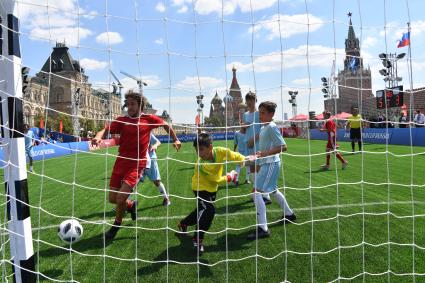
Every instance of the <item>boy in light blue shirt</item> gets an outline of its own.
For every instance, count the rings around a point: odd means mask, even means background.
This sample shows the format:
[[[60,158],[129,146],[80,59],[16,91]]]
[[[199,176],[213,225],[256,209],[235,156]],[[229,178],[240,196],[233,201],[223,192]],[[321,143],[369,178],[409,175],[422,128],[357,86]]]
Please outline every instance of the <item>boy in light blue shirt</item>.
[[[144,177],[148,177],[155,185],[158,189],[163,198],[163,206],[167,206],[171,204],[164,185],[161,181],[161,178],[159,168],[157,161],[157,156],[156,152],[157,148],[161,145],[161,142],[156,138],[154,134],[151,133],[150,137],[149,148],[148,150],[150,159],[150,167],[148,165],[139,181],[144,182]]]
[[[254,199],[257,215],[257,228],[255,232],[248,235],[248,239],[253,240],[267,237],[271,234],[268,229],[266,214],[266,207],[262,195],[268,193],[274,196],[282,210],[283,214],[281,220],[286,223],[296,221],[296,216],[290,208],[283,194],[278,189],[278,181],[281,163],[280,158],[280,153],[287,150],[287,146],[281,134],[279,129],[273,121],[273,118],[277,105],[271,101],[261,102],[259,109],[259,114],[260,120],[263,124],[260,133],[258,150],[256,153],[257,160],[256,165],[256,170],[257,174],[254,187],[255,189]]]
[[[34,156],[33,147],[35,143],[35,133],[34,135],[33,131],[29,130],[30,128],[28,124],[24,124],[24,130],[25,150],[27,156],[28,156],[30,168],[29,169],[30,172],[33,172],[33,158]]]
[[[258,150],[258,139],[261,129],[261,125],[258,111],[256,111],[256,106],[257,98],[255,93],[250,91],[246,94],[245,98],[248,111],[243,114],[243,125],[247,126],[245,138],[246,138],[247,150],[246,155],[254,155]],[[256,174],[254,165],[251,165],[247,170],[251,171],[250,172],[250,178],[253,184],[255,183]],[[266,204],[270,204],[271,200],[269,194],[263,194],[263,197]],[[254,194],[252,196],[254,199]],[[253,190],[254,193],[254,187]]]
[[[234,142],[234,147],[233,151],[236,151],[240,153],[245,156],[248,156],[247,151],[246,136],[245,138],[246,132],[246,127],[242,126],[240,130],[235,133]],[[241,171],[241,167],[238,163],[236,166],[237,177],[236,182],[236,186],[240,185],[239,184],[238,178],[239,178]],[[246,170],[245,184],[250,184],[249,178],[250,174],[249,169],[248,167]]]

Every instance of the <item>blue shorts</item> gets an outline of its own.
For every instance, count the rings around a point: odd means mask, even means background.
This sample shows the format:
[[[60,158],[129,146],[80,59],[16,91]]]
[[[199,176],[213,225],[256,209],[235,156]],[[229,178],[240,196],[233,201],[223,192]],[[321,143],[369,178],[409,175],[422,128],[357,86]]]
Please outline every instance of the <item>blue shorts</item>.
[[[34,156],[33,148],[32,147],[28,149],[26,149],[26,155],[31,158],[35,157]]]
[[[255,180],[255,187],[258,191],[270,193],[277,189],[277,185],[280,172],[280,160],[279,162],[267,163],[261,165],[260,168],[259,172],[255,173],[257,174]]]
[[[161,178],[157,161],[156,159],[151,159],[150,168],[146,168],[143,175],[153,181],[160,180],[161,180]]]

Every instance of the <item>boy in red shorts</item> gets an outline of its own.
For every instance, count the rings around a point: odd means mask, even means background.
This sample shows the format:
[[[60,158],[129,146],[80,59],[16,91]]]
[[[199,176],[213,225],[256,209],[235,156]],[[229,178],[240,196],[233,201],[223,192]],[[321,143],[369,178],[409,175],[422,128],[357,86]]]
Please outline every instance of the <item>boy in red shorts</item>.
[[[325,164],[321,166],[323,170],[329,170],[330,168],[330,162],[331,152],[335,152],[334,153],[338,159],[342,162],[342,169],[345,169],[348,164],[348,162],[344,160],[340,153],[337,150],[338,146],[336,142],[336,126],[335,122],[331,119],[330,120],[331,113],[327,111],[323,112],[324,119],[326,119],[324,126],[320,131],[326,131],[328,135],[328,141],[326,147],[326,164]]]
[[[121,226],[123,215],[126,210],[131,213],[132,220],[136,220],[137,202],[127,199],[140,179],[146,166],[147,158],[147,154],[150,138],[151,130],[158,127],[163,127],[170,135],[174,142],[173,144],[177,151],[181,148],[181,144],[171,126],[155,115],[144,114],[143,111],[146,104],[146,98],[139,94],[130,90],[125,96],[125,102],[128,109],[127,116],[120,116],[104,129],[97,133],[95,137],[92,141],[93,145],[99,145],[106,131],[111,134],[120,134],[120,140],[119,151],[111,176],[110,181],[109,202],[116,204],[116,214],[114,223],[110,230],[105,233],[105,240],[113,240]]]

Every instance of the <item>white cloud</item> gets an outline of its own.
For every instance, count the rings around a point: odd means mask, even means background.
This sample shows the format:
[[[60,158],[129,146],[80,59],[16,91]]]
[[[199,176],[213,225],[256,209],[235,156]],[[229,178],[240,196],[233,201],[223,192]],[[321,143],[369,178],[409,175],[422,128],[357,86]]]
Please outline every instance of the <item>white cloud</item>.
[[[108,62],[104,61],[99,61],[94,59],[84,58],[80,60],[80,64],[84,69],[89,70],[95,70],[104,69],[108,66]]]
[[[164,4],[162,3],[164,2],[158,2],[155,8],[156,10],[162,13],[165,12],[165,8],[166,9]]]
[[[323,20],[317,17],[310,14],[284,15],[275,14],[268,19],[263,21],[258,22],[255,26],[249,28],[249,32],[259,33],[263,30],[267,33],[266,38],[270,40],[277,38],[288,38],[294,35],[302,33],[313,32],[319,29],[324,24]]]
[[[367,38],[363,40],[361,48],[364,50],[365,49],[376,46],[376,45],[378,42],[377,38],[372,36],[368,36]]]
[[[147,86],[144,86],[144,89],[149,90],[149,88],[155,87],[159,85],[161,83],[161,79],[156,75],[147,75],[142,77],[142,80],[147,83]],[[136,81],[131,78],[125,77],[121,79],[120,80],[120,81],[124,87],[123,89],[123,93],[131,89],[138,91],[139,88]],[[138,74],[134,74],[135,77],[138,77]]]
[[[79,7],[78,0],[65,0],[49,2],[49,8],[46,10],[46,0],[28,0],[26,1],[17,3],[18,16],[21,20],[21,25],[24,31],[28,33],[30,38],[34,40],[49,41],[56,41],[60,42],[65,41],[67,45],[72,46],[79,45],[80,41],[93,34],[92,31],[85,27],[78,16],[90,19],[96,15],[96,12],[90,11],[89,12]]]
[[[394,45],[396,45],[398,40],[400,40],[403,34],[407,32],[407,27],[405,24],[401,24],[397,22],[391,22],[387,24],[386,29],[386,33],[384,29],[378,34],[382,37],[386,35],[388,43],[390,43],[394,42]],[[425,33],[425,21],[419,20],[420,21],[415,21],[411,22],[411,38],[417,37],[421,35],[423,33]]]
[[[96,37],[96,42],[98,43],[111,45],[116,44],[123,42],[123,39],[121,35],[117,32],[113,32],[109,31],[110,32],[104,32],[100,34]]]
[[[46,29],[42,28],[35,28],[30,31],[30,38],[34,40],[50,41],[65,42],[69,46],[77,46],[81,40],[92,34],[90,30],[84,28],[70,27],[65,27],[61,28]]]
[[[301,67],[305,67],[307,64],[307,53],[308,55],[308,65],[315,67],[327,67],[331,66],[336,54],[337,62],[341,61],[345,53],[344,49],[336,49],[319,45],[302,45],[295,48],[291,48],[282,52],[274,52],[256,57],[253,62],[255,72],[261,73],[263,72],[280,71],[282,67],[286,69]],[[245,64],[240,62],[232,62],[227,65],[227,68],[231,69],[233,65],[237,68],[238,72],[252,71],[252,66],[251,61]]]
[[[154,41],[154,42],[159,45],[162,45],[164,41],[162,38],[159,38]]]
[[[196,12],[202,15],[206,15],[212,13],[216,13],[221,14],[222,12],[226,15],[232,14],[238,9],[244,13],[253,12],[261,10],[272,7],[278,0],[254,0],[250,1],[244,0],[198,0],[194,2],[194,8]],[[193,5],[193,0],[173,0],[171,4],[179,9],[178,12],[183,13],[187,11],[188,9],[187,5]]]
[[[195,91],[199,91],[200,89],[203,91],[214,88],[221,87],[225,85],[224,81],[222,79],[218,79],[214,77],[198,77],[194,76],[194,77],[187,76],[186,78],[176,84],[175,87],[181,89]]]
[[[188,7],[185,5],[184,5],[176,12],[179,13],[186,13],[188,11]]]
[[[310,78],[299,78],[301,79],[296,79],[291,82],[292,84],[301,85],[305,86],[308,85],[310,80],[308,79]]]

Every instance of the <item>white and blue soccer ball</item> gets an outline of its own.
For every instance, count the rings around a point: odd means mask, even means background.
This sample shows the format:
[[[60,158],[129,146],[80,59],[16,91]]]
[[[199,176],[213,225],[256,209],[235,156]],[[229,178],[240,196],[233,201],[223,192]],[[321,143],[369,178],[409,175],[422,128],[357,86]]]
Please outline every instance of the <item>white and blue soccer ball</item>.
[[[80,223],[76,220],[72,219],[69,219],[64,221],[59,225],[58,230],[58,235],[61,240],[66,243],[74,243],[81,239],[81,238],[83,234],[83,228]]]

